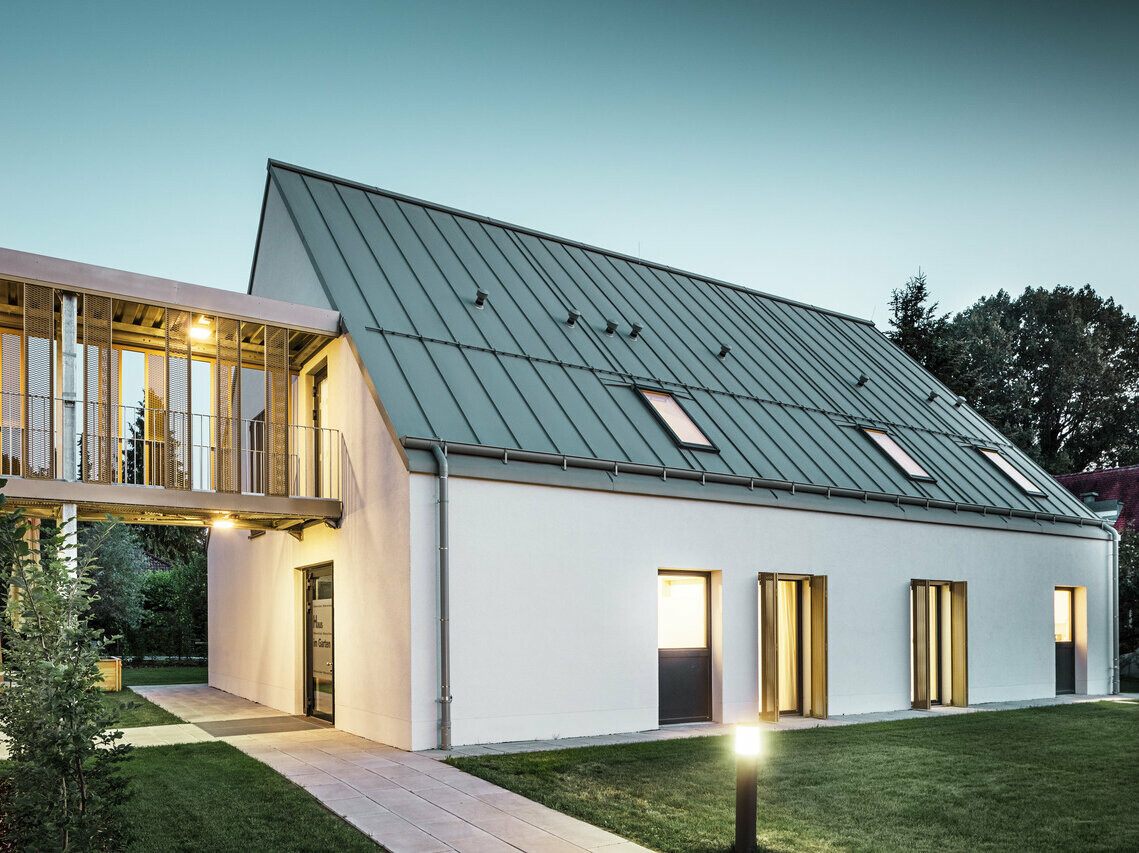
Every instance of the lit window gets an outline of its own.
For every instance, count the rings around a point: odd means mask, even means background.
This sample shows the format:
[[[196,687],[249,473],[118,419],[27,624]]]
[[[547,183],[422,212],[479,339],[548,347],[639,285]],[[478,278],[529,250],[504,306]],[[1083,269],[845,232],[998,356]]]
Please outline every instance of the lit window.
[[[1054,624],[1055,642],[1072,642],[1072,590],[1065,588],[1056,588],[1054,592]]]
[[[707,580],[705,576],[694,575],[660,574],[658,578],[658,649],[707,648]]]
[[[715,449],[713,444],[696,425],[677,401],[671,394],[639,388],[640,393],[656,414],[673,435],[676,441],[683,446],[706,449]]]
[[[1030,494],[1043,496],[1044,492],[1018,470],[1001,454],[994,450],[981,448],[980,452],[990,460],[998,469],[1023,490]]]
[[[882,449],[898,467],[912,479],[933,481],[933,479],[918,462],[911,457],[890,435],[883,430],[864,428],[864,433]]]

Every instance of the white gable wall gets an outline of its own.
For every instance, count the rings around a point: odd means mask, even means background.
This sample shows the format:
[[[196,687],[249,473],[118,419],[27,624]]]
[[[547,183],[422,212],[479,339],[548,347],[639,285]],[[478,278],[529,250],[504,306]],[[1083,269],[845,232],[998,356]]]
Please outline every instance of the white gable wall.
[[[831,716],[910,707],[910,578],[968,581],[969,694],[971,703],[1052,696],[1055,685],[1052,596],[1055,585],[1086,586],[1088,630],[1087,691],[1109,692],[1111,667],[1110,570],[1107,541],[875,519],[791,510],[504,483],[454,477],[451,494],[451,635],[454,744],[461,744],[650,729],[657,726],[656,578],[659,567],[717,572],[722,585],[722,719],[729,722],[755,716],[757,697],[757,572],[825,574],[829,579],[829,705]],[[415,669],[422,673],[413,692],[414,748],[430,748],[435,742],[434,632],[433,611],[424,600],[413,610]],[[434,478],[411,475],[413,588],[434,589]]]
[[[331,561],[334,567],[334,660],[336,727],[387,743],[408,745],[411,715],[409,544],[409,475],[344,336],[330,343],[310,364],[316,368],[327,358],[329,390],[328,427],[340,429],[344,447],[342,485],[344,514],[339,531],[316,525],[306,530],[302,542],[285,533],[271,533],[249,540],[247,530],[212,530],[209,545],[209,684],[291,714],[303,714],[304,625],[302,621],[303,589],[301,568]],[[308,372],[300,377],[301,410],[307,416],[312,381]]]

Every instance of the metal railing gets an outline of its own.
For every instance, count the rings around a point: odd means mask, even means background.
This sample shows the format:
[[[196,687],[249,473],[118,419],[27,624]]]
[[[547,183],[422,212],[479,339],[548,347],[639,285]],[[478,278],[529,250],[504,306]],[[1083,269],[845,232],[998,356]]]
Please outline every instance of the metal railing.
[[[266,423],[263,417],[242,419],[156,408],[76,401],[76,468],[74,479],[82,481],[227,493],[341,499],[342,448],[339,430],[292,424]],[[0,393],[0,476],[63,480],[62,453],[62,399],[4,392]]]

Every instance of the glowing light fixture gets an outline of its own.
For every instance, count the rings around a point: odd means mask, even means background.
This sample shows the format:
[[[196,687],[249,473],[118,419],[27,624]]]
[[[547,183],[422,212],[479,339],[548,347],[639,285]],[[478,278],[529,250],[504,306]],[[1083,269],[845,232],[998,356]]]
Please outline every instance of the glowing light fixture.
[[[757,800],[758,758],[761,752],[761,734],[758,725],[737,725],[735,731],[736,781],[735,845],[733,849],[736,853],[754,853],[757,848]]]
[[[229,518],[220,518],[214,520],[211,526],[216,529],[229,529],[234,528],[235,522]]]
[[[210,319],[203,315],[199,317],[197,323],[191,328],[190,333],[191,337],[196,340],[204,340],[209,338],[210,334]]]

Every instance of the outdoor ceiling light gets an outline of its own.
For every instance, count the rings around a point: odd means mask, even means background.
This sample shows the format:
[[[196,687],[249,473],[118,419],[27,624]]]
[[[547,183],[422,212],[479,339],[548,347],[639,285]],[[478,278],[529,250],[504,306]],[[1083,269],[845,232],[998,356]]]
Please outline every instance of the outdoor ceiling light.
[[[490,294],[481,288],[477,290],[475,304],[475,308],[483,308],[489,295]]]
[[[190,329],[190,335],[193,339],[200,340],[206,340],[210,335],[210,328],[209,330],[210,320],[205,315],[201,315],[194,326]]]
[[[611,320],[606,320],[606,334],[610,336],[614,334],[618,327],[617,321]]]
[[[637,339],[643,330],[643,326],[639,323],[634,322],[631,327],[631,330],[629,336],[632,339]]]
[[[568,312],[567,325],[571,327],[574,327],[577,321],[581,316],[581,312],[571,308]]]
[[[722,344],[718,356],[721,360],[725,359],[731,350],[730,346],[726,344]]]
[[[211,526],[216,529],[232,529],[235,525],[233,520],[229,518],[218,518],[213,521]]]

